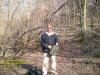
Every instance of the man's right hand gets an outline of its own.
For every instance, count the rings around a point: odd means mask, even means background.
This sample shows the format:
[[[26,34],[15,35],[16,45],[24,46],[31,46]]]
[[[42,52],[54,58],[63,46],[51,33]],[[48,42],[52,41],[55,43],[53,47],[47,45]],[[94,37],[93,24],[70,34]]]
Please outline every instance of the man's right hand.
[[[48,44],[48,48],[51,49],[53,47],[49,45]]]

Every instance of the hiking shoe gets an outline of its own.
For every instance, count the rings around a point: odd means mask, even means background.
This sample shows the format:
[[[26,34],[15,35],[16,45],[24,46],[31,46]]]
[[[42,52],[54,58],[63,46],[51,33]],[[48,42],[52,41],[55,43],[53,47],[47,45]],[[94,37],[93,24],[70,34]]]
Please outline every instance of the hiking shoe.
[[[42,75],[46,75],[48,74],[44,74]]]
[[[51,73],[54,73],[56,75],[59,73],[54,70],[51,70]]]

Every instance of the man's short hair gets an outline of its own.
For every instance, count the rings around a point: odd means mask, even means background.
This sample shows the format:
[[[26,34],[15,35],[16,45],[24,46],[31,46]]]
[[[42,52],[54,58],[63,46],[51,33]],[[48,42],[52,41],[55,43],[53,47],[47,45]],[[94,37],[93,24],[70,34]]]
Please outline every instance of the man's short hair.
[[[47,27],[50,26],[52,27],[52,24],[49,23],[48,25],[47,23]]]

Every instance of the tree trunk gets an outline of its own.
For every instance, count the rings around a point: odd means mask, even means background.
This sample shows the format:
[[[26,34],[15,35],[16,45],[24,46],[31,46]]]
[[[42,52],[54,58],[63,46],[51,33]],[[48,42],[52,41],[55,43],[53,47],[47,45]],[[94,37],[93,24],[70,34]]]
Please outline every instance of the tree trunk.
[[[0,6],[1,8],[2,1],[3,0],[0,0]]]
[[[87,12],[87,0],[85,0],[84,5],[84,27],[83,27],[85,31],[87,28],[86,24]]]

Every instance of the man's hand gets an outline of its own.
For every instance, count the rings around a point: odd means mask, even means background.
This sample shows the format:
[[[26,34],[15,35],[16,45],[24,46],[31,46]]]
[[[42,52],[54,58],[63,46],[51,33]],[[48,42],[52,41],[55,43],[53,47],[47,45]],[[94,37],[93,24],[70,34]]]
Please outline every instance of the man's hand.
[[[58,46],[58,43],[55,44]]]
[[[49,45],[48,44],[48,48],[51,49],[53,47]]]

